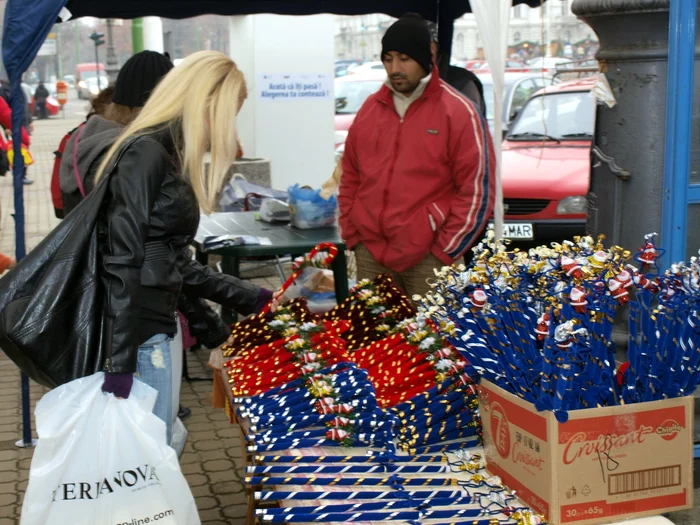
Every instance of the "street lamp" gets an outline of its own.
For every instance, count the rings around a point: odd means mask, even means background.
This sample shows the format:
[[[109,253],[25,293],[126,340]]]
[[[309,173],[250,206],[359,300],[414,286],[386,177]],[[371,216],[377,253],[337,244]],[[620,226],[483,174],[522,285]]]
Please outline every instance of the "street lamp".
[[[95,63],[97,78],[97,84],[98,92],[101,91],[100,80],[99,60],[98,53],[98,47],[105,43],[104,37],[104,33],[98,33],[95,31],[88,37],[94,42],[95,48]]]

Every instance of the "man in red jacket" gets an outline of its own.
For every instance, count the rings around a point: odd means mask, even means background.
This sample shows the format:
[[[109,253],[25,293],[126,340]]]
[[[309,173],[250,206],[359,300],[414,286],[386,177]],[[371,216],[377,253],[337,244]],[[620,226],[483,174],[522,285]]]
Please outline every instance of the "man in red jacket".
[[[433,269],[454,263],[476,242],[492,214],[495,192],[495,163],[493,146],[486,122],[472,102],[440,79],[438,71],[431,63],[431,37],[423,19],[406,15],[388,29],[382,41],[382,58],[388,77],[386,85],[368,99],[357,114],[346,141],[339,198],[341,232],[349,248],[355,250],[359,279],[372,278],[381,273],[390,273],[409,296],[425,294],[429,289],[426,280],[434,276]]]

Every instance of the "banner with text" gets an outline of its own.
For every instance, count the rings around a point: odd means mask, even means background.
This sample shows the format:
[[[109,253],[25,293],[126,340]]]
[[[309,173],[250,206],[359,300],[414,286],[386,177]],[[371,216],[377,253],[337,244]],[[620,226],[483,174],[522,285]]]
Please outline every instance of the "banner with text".
[[[327,74],[261,74],[258,83],[258,96],[261,101],[289,101],[312,100],[324,100],[333,97],[333,88],[331,75]]]

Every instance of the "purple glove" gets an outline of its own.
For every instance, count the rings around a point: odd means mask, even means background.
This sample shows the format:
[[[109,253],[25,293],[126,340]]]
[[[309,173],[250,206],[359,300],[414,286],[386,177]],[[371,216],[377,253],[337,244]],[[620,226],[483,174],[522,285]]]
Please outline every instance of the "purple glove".
[[[104,382],[102,386],[102,391],[106,393],[113,393],[116,397],[126,399],[129,397],[133,382],[133,374],[127,373],[112,373],[106,372]]]
[[[265,288],[261,288],[259,296],[257,301],[255,305],[254,313],[260,313],[263,308],[272,300],[273,296],[273,292]]]

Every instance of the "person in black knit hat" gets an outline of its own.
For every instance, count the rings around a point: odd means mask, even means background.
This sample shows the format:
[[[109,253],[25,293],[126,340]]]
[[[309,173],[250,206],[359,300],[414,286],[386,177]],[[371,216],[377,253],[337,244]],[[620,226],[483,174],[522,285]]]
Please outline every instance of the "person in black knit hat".
[[[441,79],[431,53],[431,35],[425,20],[417,15],[405,15],[387,29],[382,41],[382,61],[387,73],[386,85],[368,98],[356,116],[345,143],[338,199],[340,229],[347,246],[355,252],[358,280],[375,278],[379,274],[390,273],[398,286],[414,299],[430,290],[427,280],[434,276],[434,269],[456,262],[478,241],[494,207],[495,169],[493,144],[483,117],[470,100]]]
[[[172,62],[162,54],[152,51],[143,51],[131,57],[119,71],[116,84],[107,88],[112,94],[107,100],[107,104],[99,111],[91,112],[88,116],[86,122],[72,132],[63,152],[59,172],[59,182],[63,197],[64,213],[69,214],[93,188],[95,174],[103,156],[123,130],[128,125],[136,118],[160,80],[173,68]],[[102,92],[94,100],[105,98]]]
[[[136,116],[145,104],[153,90],[164,76],[174,67],[171,61],[163,54],[153,51],[146,50],[132,56],[121,68],[118,75],[113,96],[113,105],[106,110],[105,118],[119,123],[127,126]]]
[[[423,19],[413,15],[405,15],[388,28],[382,40],[382,60],[385,66],[391,85],[395,91],[410,98],[422,82],[432,71],[431,39],[430,33]]]

